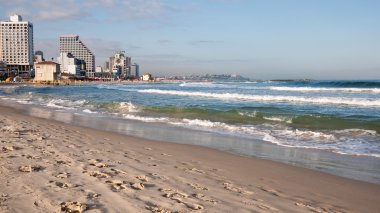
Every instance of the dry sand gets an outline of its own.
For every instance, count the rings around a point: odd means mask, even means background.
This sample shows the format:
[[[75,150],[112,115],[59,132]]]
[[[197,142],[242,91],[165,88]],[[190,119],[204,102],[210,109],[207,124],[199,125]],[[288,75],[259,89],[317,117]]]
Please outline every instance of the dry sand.
[[[238,156],[206,148],[188,145],[183,145],[146,140],[108,132],[95,130],[23,115],[18,111],[4,107],[0,108],[0,212],[156,212],[330,212],[380,212],[380,185],[367,183],[343,178],[319,172],[260,159]]]

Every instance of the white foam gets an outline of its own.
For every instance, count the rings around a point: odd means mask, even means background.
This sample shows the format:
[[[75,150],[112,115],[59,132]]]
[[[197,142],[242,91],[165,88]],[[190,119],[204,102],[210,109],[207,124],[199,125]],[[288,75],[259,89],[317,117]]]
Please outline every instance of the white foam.
[[[367,107],[380,107],[380,100],[367,99],[361,98],[349,98],[327,97],[312,97],[314,98],[299,96],[286,96],[264,95],[252,95],[233,93],[215,93],[195,92],[183,91],[169,90],[147,89],[142,90],[138,90],[138,92],[143,93],[163,94],[168,95],[191,96],[197,97],[222,99],[229,100],[244,100],[255,101],[278,102],[288,102],[292,103],[296,102],[300,103],[319,104],[349,105]]]
[[[61,104],[62,102],[62,100],[61,100],[53,99],[55,100],[51,100],[45,105],[52,108],[59,108],[61,109],[68,108],[57,104]]]
[[[140,110],[139,108],[130,102],[122,102],[119,104],[119,108],[126,111],[131,112],[139,112]]]
[[[256,117],[257,113],[256,111],[252,112],[238,112],[239,115],[244,116],[252,117],[252,118]]]
[[[32,103],[28,100],[17,100],[16,102],[21,104],[25,104],[26,106],[26,104],[30,104]]]
[[[334,131],[335,133],[340,134],[350,134],[354,136],[376,136],[377,134],[378,133],[374,130],[357,129],[347,129],[343,130],[338,130]]]
[[[146,117],[134,115],[128,114],[124,114],[123,117],[130,120],[136,120],[146,122],[164,122],[166,123],[170,121],[170,119],[166,117]]]
[[[101,85],[96,85],[96,88],[101,89],[113,90],[128,91],[136,91],[136,90],[131,88],[131,85],[126,85],[128,86],[121,84],[115,84],[111,85],[113,84],[108,85],[100,84]]]
[[[91,114],[95,114],[98,112],[92,111],[89,109],[84,109],[83,112]]]
[[[278,116],[280,117],[273,116],[269,117],[265,116],[263,117],[265,120],[276,121],[281,122],[292,123],[292,119],[291,118],[283,117]]]
[[[62,99],[50,99],[45,105],[52,108],[63,109],[74,109],[74,108],[83,106],[83,105],[88,102],[85,100],[80,100],[74,101]]]
[[[362,137],[369,137],[370,141],[374,141],[378,140],[378,136],[375,131],[370,130],[352,129],[332,131],[328,132],[294,129],[280,125],[272,125],[268,124],[262,125],[234,125],[221,122],[214,122],[209,120],[193,119],[180,119],[164,117],[146,117],[135,115],[126,114],[123,118],[134,120],[138,120],[144,122],[159,122],[171,125],[203,131],[207,131],[225,134],[235,135],[258,139],[282,146],[287,147],[292,147],[327,150],[341,154],[360,155],[376,157],[380,157],[379,152],[372,150],[376,150],[377,143],[370,142],[365,144],[362,143]]]
[[[211,82],[185,82],[178,85],[181,87],[218,87],[218,85]]]
[[[250,90],[262,90],[269,89],[266,87],[248,86],[247,85],[243,86],[230,82],[217,83],[213,82],[187,82],[179,84],[180,87],[200,88],[218,88],[231,89]],[[249,82],[245,83],[244,81],[245,84],[252,83],[254,82]]]
[[[269,87],[270,90],[287,91],[307,92],[347,92],[366,93],[380,93],[380,88],[324,88],[318,87],[320,88],[314,87]]]

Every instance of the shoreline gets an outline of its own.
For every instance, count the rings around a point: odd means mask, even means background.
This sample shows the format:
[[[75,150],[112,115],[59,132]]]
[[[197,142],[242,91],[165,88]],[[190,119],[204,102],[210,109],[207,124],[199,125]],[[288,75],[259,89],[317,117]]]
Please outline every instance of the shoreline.
[[[319,211],[324,212],[377,212],[380,207],[380,185],[340,177],[320,172],[253,157],[239,156],[209,148],[191,145],[168,143],[149,140],[74,125],[20,114],[18,110],[0,106],[2,127],[1,144],[2,148],[0,173],[2,198],[0,202],[0,209],[11,212],[15,210],[35,212],[60,210],[60,202],[76,201],[86,204],[87,209],[117,211],[124,210],[154,212],[154,209],[183,210],[226,211],[237,209],[245,211],[271,212],[277,210],[287,212]],[[41,171],[21,172],[17,169],[22,165],[41,166]],[[135,183],[146,185],[143,190],[133,189]],[[92,177],[93,171],[98,171],[106,177]],[[58,178],[59,173],[71,174],[64,179]],[[122,181],[122,185],[110,183],[116,179]],[[5,151],[4,147],[13,147],[13,151]],[[67,187],[60,187],[63,180]],[[95,193],[100,197],[91,197]],[[96,159],[92,164],[87,162]],[[102,164],[109,164],[103,168]],[[6,137],[16,135],[17,137]],[[8,130],[3,129],[8,126]]]
[[[164,125],[160,123],[150,123],[109,116],[101,116],[85,113],[64,111],[37,105],[21,104],[10,101],[6,101],[0,105],[15,108],[25,115],[63,122],[71,125],[75,125],[100,130],[104,130],[115,133],[149,140],[160,141],[165,143],[186,144],[195,145],[214,149],[238,155],[265,159],[286,164],[319,171],[347,178],[378,184],[380,184],[380,159],[375,157],[349,155],[345,155],[318,149],[311,149],[281,146],[270,142],[240,137],[193,129],[184,128],[176,126]]]

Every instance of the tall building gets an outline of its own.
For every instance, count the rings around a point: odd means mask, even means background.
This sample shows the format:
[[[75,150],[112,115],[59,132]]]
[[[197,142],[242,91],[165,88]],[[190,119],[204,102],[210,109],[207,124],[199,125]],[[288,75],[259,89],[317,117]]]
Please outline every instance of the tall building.
[[[126,55],[124,51],[119,51],[109,58],[109,62],[108,67],[110,71],[119,77],[123,78],[128,77],[130,76],[131,62],[131,58]]]
[[[131,66],[131,70],[130,75],[136,77],[134,78],[139,78],[139,65],[136,63],[135,63]]]
[[[60,56],[56,58],[59,65],[60,63],[60,70],[62,74],[66,74],[80,76],[81,74],[81,61],[73,56],[71,53],[60,53]]]
[[[94,55],[86,45],[80,40],[78,35],[63,35],[61,36],[60,37],[60,53],[70,53],[76,58],[85,62],[85,66],[86,74],[87,77],[92,78],[94,77],[95,67],[95,57]]]
[[[3,61],[7,63],[7,70],[14,74],[27,73],[33,68],[34,58],[33,35],[33,24],[26,21],[22,21],[22,17],[19,15],[10,15],[10,21],[0,21],[0,61]]]

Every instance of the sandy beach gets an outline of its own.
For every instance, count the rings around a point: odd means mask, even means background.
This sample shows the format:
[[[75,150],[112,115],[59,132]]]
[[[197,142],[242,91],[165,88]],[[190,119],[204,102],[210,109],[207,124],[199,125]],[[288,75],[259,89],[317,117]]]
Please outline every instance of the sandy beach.
[[[380,185],[348,179],[320,172],[255,158],[239,156],[203,147],[154,141],[121,135],[24,115],[17,110],[6,107],[0,107],[0,212],[193,212],[349,212],[380,212]]]

